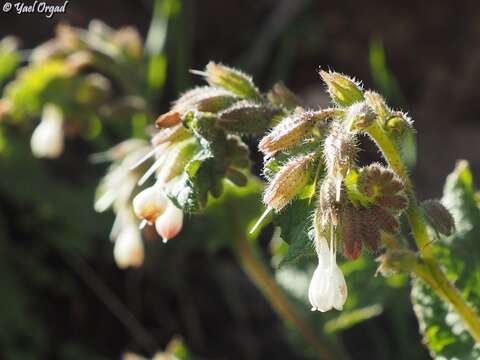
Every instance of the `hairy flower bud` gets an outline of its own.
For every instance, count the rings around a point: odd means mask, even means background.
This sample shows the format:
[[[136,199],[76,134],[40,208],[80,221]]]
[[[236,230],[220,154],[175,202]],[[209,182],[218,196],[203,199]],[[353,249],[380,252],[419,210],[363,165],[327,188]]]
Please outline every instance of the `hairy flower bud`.
[[[41,121],[32,133],[31,142],[31,149],[34,156],[41,158],[57,158],[63,151],[64,144],[63,115],[60,108],[52,104],[48,104],[44,106]]]
[[[178,112],[181,116],[190,111],[196,110],[206,112],[210,112],[215,113],[223,110],[232,105],[238,98],[236,95],[229,91],[209,86],[204,86],[192,89],[186,92],[177,100],[175,102],[172,108],[172,111]]]
[[[115,241],[114,250],[114,258],[119,268],[138,267],[142,265],[144,261],[144,247],[138,227],[132,223],[121,229]]]
[[[299,156],[291,160],[280,169],[267,187],[264,194],[263,200],[266,205],[278,211],[279,211],[292,200],[295,195],[302,190],[308,181],[308,168],[313,158],[313,154]]]
[[[122,28],[121,28],[112,34],[112,42],[116,45],[122,48],[124,51],[130,58],[138,60],[142,58],[143,52],[143,48],[141,36],[135,28],[131,26],[127,26]]]
[[[349,129],[362,130],[368,127],[372,124],[375,119],[375,115],[371,109],[367,105],[364,101],[351,105],[348,109],[346,120],[347,124],[349,124]]]
[[[452,235],[455,231],[455,223],[452,215],[438,200],[430,199],[430,200],[423,201],[421,205],[425,212],[427,218],[435,230],[444,235],[448,236]]]
[[[335,179],[331,177],[326,177],[321,185],[319,194],[318,203],[316,214],[316,221],[320,221],[319,222],[322,228],[326,228],[331,221],[334,225],[338,224],[341,211],[341,203],[337,201],[337,193],[338,189],[337,184]]]
[[[279,151],[285,150],[301,143],[302,140],[307,136],[314,125],[320,122],[324,122],[329,118],[335,115],[336,111],[335,109],[326,109],[318,111],[306,111],[301,108],[297,108],[294,112],[283,119],[273,128],[271,132],[262,139],[259,144],[259,148],[265,155],[268,158],[274,155]]]
[[[176,236],[181,230],[183,226],[183,214],[182,210],[178,208],[170,201],[165,211],[161,216],[156,219],[155,223],[155,227],[157,232],[162,238],[164,243],[170,239]]]
[[[181,114],[178,112],[173,110],[161,115],[157,118],[155,122],[155,126],[158,128],[169,128],[174,126],[180,124],[181,120]]]
[[[258,89],[254,85],[251,77],[240,71],[218,63],[209,62],[206,67],[205,72],[193,72],[204,76],[207,82],[211,85],[225,89],[241,97],[248,98],[256,98],[260,97]]]
[[[293,109],[296,107],[301,105],[301,100],[289,89],[286,86],[283,82],[277,82],[273,87],[267,94],[267,99],[273,104],[279,106],[283,106],[289,109]]]
[[[328,88],[328,91],[333,101],[337,104],[341,106],[349,106],[357,102],[361,102],[364,98],[360,84],[354,80],[344,75],[334,72],[327,72],[320,69],[320,75],[323,80],[326,84]]]
[[[375,114],[382,119],[386,118],[389,115],[390,111],[385,101],[381,95],[373,91],[365,91],[364,95],[367,105],[371,108],[374,113]]]
[[[267,105],[262,105],[247,101],[242,101],[219,113],[218,124],[219,126],[229,131],[233,131],[241,133],[253,134],[262,132],[269,127],[274,117],[280,114],[280,110]]]
[[[271,132],[262,139],[259,144],[259,150],[269,157],[273,156],[276,152],[284,150],[300,143],[313,126],[314,122],[314,113],[310,111],[305,111],[302,109],[296,111],[285,118],[273,128]]]
[[[401,112],[395,112],[392,116],[387,119],[384,126],[386,131],[391,135],[395,137],[400,137],[411,127],[412,123],[411,119],[405,114]]]
[[[358,150],[357,143],[355,136],[344,127],[342,123],[336,122],[332,122],[329,134],[325,140],[324,145],[324,153],[327,169],[330,176],[336,177],[340,176],[345,177],[349,170],[354,166]]]
[[[169,202],[168,198],[165,196],[159,187],[160,186],[153,186],[145,189],[135,196],[133,200],[133,208],[136,215],[141,219],[145,219],[148,223],[153,224],[159,216],[163,214]]]

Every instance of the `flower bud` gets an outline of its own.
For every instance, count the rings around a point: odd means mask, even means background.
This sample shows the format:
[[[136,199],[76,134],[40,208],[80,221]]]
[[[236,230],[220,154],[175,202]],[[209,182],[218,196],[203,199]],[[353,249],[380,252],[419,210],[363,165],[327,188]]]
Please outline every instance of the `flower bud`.
[[[384,119],[389,115],[390,111],[385,101],[381,95],[373,91],[365,91],[364,95],[366,103],[371,109],[374,113],[377,116],[382,119]]]
[[[362,130],[368,127],[372,124],[375,119],[375,115],[371,109],[367,106],[365,102],[360,102],[354,104],[349,107],[347,114],[346,121],[350,129]]]
[[[82,43],[78,30],[68,25],[64,24],[59,24],[56,28],[56,35],[62,47],[66,49],[74,49],[79,48]]]
[[[236,95],[229,91],[209,86],[204,86],[192,89],[184,93],[174,104],[171,111],[175,111],[183,115],[190,111],[196,110],[204,112],[210,112],[215,113],[224,110],[233,104],[238,98]]]
[[[93,60],[94,60],[92,55],[89,51],[84,50],[73,53],[66,58],[66,69],[68,75],[73,75],[78,73],[84,69],[88,66],[92,64]]]
[[[399,137],[403,135],[411,126],[412,121],[407,115],[401,112],[395,112],[392,116],[387,119],[385,123],[385,129],[388,133],[394,137]]]
[[[430,200],[423,201],[421,205],[425,212],[427,218],[435,230],[444,235],[448,236],[452,235],[455,231],[455,224],[453,216],[451,214],[438,200],[430,199]]]
[[[162,238],[164,243],[165,242],[174,237],[181,231],[183,224],[183,214],[182,210],[178,208],[170,201],[165,211],[155,222],[155,227],[157,232]]]
[[[139,228],[134,224],[129,224],[121,230],[115,241],[114,250],[114,258],[119,268],[138,267],[142,265],[144,261],[144,249]]]
[[[161,115],[157,118],[155,122],[155,126],[158,128],[169,128],[174,126],[180,124],[181,120],[181,114],[178,112],[173,110]]]
[[[309,175],[308,168],[311,162],[314,158],[312,154],[300,156],[291,160],[280,169],[266,188],[263,199],[264,203],[277,211],[279,211],[292,200],[295,195],[300,192],[307,183]]]
[[[120,28],[120,29],[113,34],[112,41],[117,46],[121,47],[130,58],[138,60],[142,58],[143,52],[143,48],[141,36],[135,28],[131,26]]]
[[[332,122],[329,134],[325,140],[324,145],[324,153],[327,169],[330,176],[336,177],[340,176],[345,177],[350,169],[354,166],[358,150],[357,143],[355,136],[344,127],[342,123],[336,122]]]
[[[135,196],[133,200],[133,207],[134,211],[138,218],[147,220],[149,224],[153,224],[159,216],[163,214],[168,204],[169,200],[162,192],[159,188],[160,187],[155,185],[145,189]]]
[[[361,86],[357,82],[350,78],[344,75],[334,72],[327,72],[320,69],[320,75],[323,80],[326,84],[328,88],[328,91],[333,101],[337,104],[341,106],[349,106],[357,102],[361,102],[364,99]]]
[[[283,82],[277,82],[273,87],[267,94],[267,99],[273,104],[279,106],[283,106],[289,109],[293,109],[296,107],[301,105],[301,100],[289,89],[286,86]]]
[[[223,65],[218,63],[209,62],[206,67],[205,72],[199,73],[205,76],[207,82],[211,85],[225,89],[241,97],[248,98],[259,98],[259,91],[254,85],[251,77],[240,71]]]
[[[52,104],[48,104],[44,106],[41,121],[32,133],[31,142],[31,147],[33,155],[39,158],[57,158],[63,151],[64,146],[63,115],[60,108]]]
[[[337,200],[337,193],[338,189],[337,186],[336,179],[331,177],[326,177],[322,183],[319,194],[317,210],[316,215],[316,220],[320,223],[322,228],[326,228],[331,221],[334,225],[337,225],[339,221],[341,210],[341,204]],[[341,192],[344,189],[340,189]]]
[[[308,133],[313,126],[314,122],[314,113],[301,109],[293,113],[286,117],[275,126],[270,133],[265,136],[259,143],[259,150],[269,157],[273,156],[276,152],[284,150],[300,143]]]
[[[251,134],[259,133],[265,131],[270,125],[275,116],[279,115],[281,111],[267,105],[262,105],[246,101],[242,101],[221,112],[218,119],[218,125],[223,128],[229,131]]]

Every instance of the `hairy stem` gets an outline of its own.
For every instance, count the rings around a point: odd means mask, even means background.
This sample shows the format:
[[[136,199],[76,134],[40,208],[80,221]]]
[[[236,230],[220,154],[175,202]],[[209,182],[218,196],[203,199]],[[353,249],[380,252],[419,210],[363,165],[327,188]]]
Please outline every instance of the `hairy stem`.
[[[403,164],[396,146],[376,121],[367,130],[367,132],[377,145],[389,165],[405,183],[409,200],[409,206],[406,213],[421,257],[425,264],[425,267],[418,266],[412,269],[438,296],[451,305],[463,320],[473,338],[480,343],[480,319],[473,308],[468,304],[459,291],[447,278],[434,256],[430,237],[427,230],[427,224],[418,206],[411,181],[408,174],[406,166]]]
[[[272,276],[263,263],[257,256],[251,244],[246,237],[239,237],[235,242],[236,252],[245,271],[253,282],[261,291],[277,313],[289,324],[297,330],[316,352],[321,359],[329,360],[344,359],[345,357],[337,353],[333,354],[324,342],[317,336],[313,330],[302,318],[297,312],[292,304],[282,290],[276,283]]]

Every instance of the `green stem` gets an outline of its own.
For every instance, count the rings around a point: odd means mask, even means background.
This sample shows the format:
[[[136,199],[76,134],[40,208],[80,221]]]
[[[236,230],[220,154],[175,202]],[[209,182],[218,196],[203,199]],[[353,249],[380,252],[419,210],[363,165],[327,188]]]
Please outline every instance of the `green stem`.
[[[480,319],[474,310],[466,301],[458,290],[447,278],[434,256],[430,237],[427,230],[427,224],[419,208],[408,173],[406,166],[403,164],[396,146],[384,131],[377,121],[367,129],[367,132],[376,143],[388,164],[405,183],[409,200],[409,206],[406,212],[416,243],[425,266],[416,266],[413,270],[438,296],[451,305],[463,320],[472,336],[478,342],[480,342]]]
[[[283,319],[297,330],[316,352],[321,359],[330,360],[336,360],[346,358],[337,353],[334,355],[315,333],[311,327],[301,318],[282,290],[276,283],[272,276],[263,263],[256,255],[249,240],[245,236],[237,238],[235,245],[236,252],[244,269],[250,278],[261,291],[277,313]]]

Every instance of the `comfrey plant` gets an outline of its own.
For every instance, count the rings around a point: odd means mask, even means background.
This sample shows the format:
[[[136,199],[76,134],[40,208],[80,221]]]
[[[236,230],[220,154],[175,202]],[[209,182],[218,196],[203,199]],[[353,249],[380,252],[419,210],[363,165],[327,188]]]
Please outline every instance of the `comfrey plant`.
[[[318,261],[307,293],[313,310],[324,312],[333,309],[342,310],[348,294],[348,285],[337,263],[337,253],[342,253],[346,260],[356,260],[364,249],[379,256],[379,271],[386,276],[394,272],[405,272],[413,275],[416,293],[420,286],[427,286],[455,312],[463,327],[476,341],[480,341],[480,322],[474,308],[455,287],[437,260],[435,240],[451,237],[455,230],[454,218],[439,200],[418,202],[411,180],[401,157],[402,138],[413,131],[413,122],[405,113],[389,108],[382,97],[374,91],[365,91],[357,81],[336,72],[319,71],[332,101],[331,108],[309,109],[281,82],[266,94],[261,94],[248,75],[220,64],[209,63],[203,71],[191,71],[204,77],[209,85],[188,90],[173,105],[170,111],[158,118],[155,124],[159,131],[152,136],[151,150],[139,163],[153,156],[154,161],[145,172],[140,183],[155,174],[155,184],[138,194],[133,201],[134,213],[146,224],[154,225],[165,241],[176,235],[182,226],[183,213],[197,212],[207,206],[210,198],[220,197],[226,180],[240,187],[247,183],[250,165],[248,148],[242,139],[248,136],[260,136],[259,149],[264,155],[263,174],[267,181],[263,197],[266,209],[250,232],[255,232],[271,215],[288,243],[290,225],[282,221],[292,210],[296,202],[307,203],[309,225],[303,232],[311,238],[311,244],[305,244],[306,250],[314,246]],[[359,140],[361,136],[370,138],[381,152],[385,163],[374,163],[363,166],[358,162]],[[297,321],[296,326],[307,337],[310,333]],[[443,354],[444,345],[431,350],[435,354]],[[415,245],[400,231],[402,226],[411,237]],[[419,315],[423,305],[417,303],[415,309]],[[280,304],[276,310],[288,314]],[[431,335],[426,331],[426,340],[431,342]],[[426,330],[428,323],[422,321],[422,328]],[[267,297],[274,297],[266,290]]]

